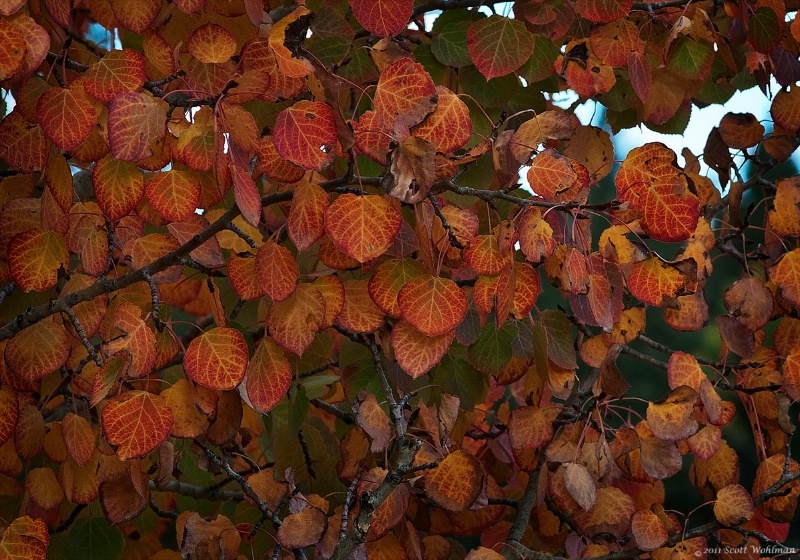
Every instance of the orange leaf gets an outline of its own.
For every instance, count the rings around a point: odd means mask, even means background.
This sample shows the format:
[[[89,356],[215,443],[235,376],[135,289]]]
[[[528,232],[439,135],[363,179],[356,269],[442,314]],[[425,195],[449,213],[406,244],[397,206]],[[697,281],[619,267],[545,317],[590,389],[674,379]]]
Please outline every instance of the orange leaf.
[[[749,520],[753,517],[755,510],[752,498],[745,488],[737,484],[733,484],[723,487],[718,491],[716,501],[713,509],[716,519],[723,525],[727,527],[732,527],[743,523]]]
[[[211,23],[206,23],[194,29],[188,39],[187,47],[191,55],[202,63],[223,63],[229,60],[232,55],[236,53],[236,41],[233,35],[226,29],[219,25]]]
[[[758,508],[764,516],[773,521],[781,523],[790,522],[794,516],[800,495],[800,484],[796,478],[795,481],[785,486],[780,493],[761,503]],[[752,488],[752,496],[758,496],[780,480],[784,473],[784,466],[786,462],[786,454],[779,453],[770,456],[760,462],[757,468]],[[800,471],[800,466],[794,459],[790,459],[788,465],[788,473],[792,474]]]
[[[518,231],[520,248],[528,261],[536,263],[542,261],[553,253],[556,247],[556,241],[554,237],[552,228],[542,216],[541,211],[535,208],[528,208],[523,212]]]
[[[277,244],[273,240],[269,240],[258,249],[255,259],[255,273],[260,281],[262,290],[274,302],[284,301],[295,291],[299,278],[299,270],[297,262],[293,254],[287,248]]]
[[[664,401],[658,403],[650,402],[647,408],[647,421],[656,438],[666,441],[679,441],[687,438],[698,430],[698,425],[691,415],[698,397],[697,392],[688,386],[681,386],[671,391]]]
[[[382,165],[387,165],[387,155],[390,150],[390,144],[392,141],[392,130],[388,128],[384,121],[383,116],[372,110],[367,110],[352,124],[354,131],[357,147],[360,152]]]
[[[356,416],[356,420],[359,426],[369,435],[372,440],[370,448],[373,453],[379,453],[385,450],[388,446],[392,436],[392,432],[389,419],[386,413],[377,402],[375,396],[365,391],[360,391],[356,401],[353,406],[353,411]]]
[[[47,550],[49,542],[49,535],[47,526],[43,520],[24,516],[13,520],[5,530],[0,541],[0,556],[5,560],[47,560]]]
[[[268,338],[264,338],[256,349],[246,371],[244,380],[240,387],[240,394],[243,388],[246,395],[248,404],[259,413],[266,414],[279,403],[288,392],[292,382],[292,372],[291,367],[281,348]]]
[[[394,259],[383,262],[379,265],[369,280],[368,288],[370,296],[377,306],[385,313],[395,318],[400,317],[401,313],[397,298],[400,290],[408,281],[418,276],[424,272],[424,268],[418,261],[410,259]]]
[[[327,529],[328,520],[324,511],[310,505],[295,513],[291,513],[285,517],[277,533],[277,540],[281,546],[290,549],[301,549],[318,543]]]
[[[669,357],[668,368],[668,382],[671,389],[675,389],[682,385],[687,386],[698,392],[702,381],[707,379],[696,358],[689,354],[680,351],[674,353]]]
[[[770,211],[768,219],[769,225],[774,233],[780,236],[793,236],[800,235],[800,184],[796,176],[791,178],[778,181],[774,202],[774,209]]]
[[[66,448],[70,455],[80,466],[85,467],[90,461],[95,450],[95,443],[96,437],[89,422],[84,417],[76,415],[72,412],[68,412],[62,421],[61,426],[62,434]]]
[[[340,195],[325,211],[325,230],[334,245],[346,255],[362,263],[381,255],[390,247],[400,229],[402,218],[400,212],[378,195],[358,195],[347,193]]]
[[[643,229],[653,238],[660,241],[681,241],[690,238],[695,231],[699,218],[699,201],[697,197],[687,190],[683,192],[676,193],[673,186],[669,184],[654,185],[649,189],[641,193],[641,197],[637,204],[643,214],[642,225]]]
[[[367,284],[367,280],[346,279],[344,283],[344,305],[334,322],[349,332],[370,333],[375,331],[383,325],[384,315],[369,296]]]
[[[120,376],[125,375],[131,365],[132,359],[130,352],[126,351],[121,351],[111,357],[106,359],[100,369],[96,372],[93,381],[89,406],[94,407],[106,397],[114,384]]]
[[[174,419],[171,411],[163,397],[143,391],[128,391],[109,401],[101,411],[101,424],[105,438],[112,445],[117,446],[117,454],[120,459],[125,461],[146,455],[158,447],[170,434]]]
[[[97,162],[92,172],[92,178],[96,200],[98,205],[110,220],[115,221],[129,214],[139,203],[145,191],[144,174],[134,163],[115,159],[108,155]]]
[[[492,235],[479,235],[473,239],[463,253],[465,263],[469,266],[479,275],[494,275],[498,274],[512,264],[510,252],[500,252],[497,236]]]
[[[629,530],[632,516],[635,511],[635,506],[632,498],[617,487],[604,487],[597,490],[597,498],[593,507],[588,511],[578,510],[574,516],[575,523],[585,535],[596,535],[600,533],[607,533],[619,538]]]
[[[112,154],[119,160],[135,161],[144,159],[152,155],[151,146],[156,139],[164,136],[164,124],[166,116],[166,106],[164,102],[142,93],[122,93],[114,98],[110,106],[108,114],[108,139]]]
[[[16,109],[7,115],[0,124],[0,157],[7,163],[10,168],[24,172],[40,171],[45,168],[48,155],[49,144],[40,126],[32,124],[25,120]]]
[[[129,302],[123,301],[118,304],[113,312],[113,335],[108,337],[108,341],[101,347],[105,356],[116,356],[121,350],[130,354],[130,366],[125,366],[125,371],[130,378],[138,378],[146,376],[151,372],[156,360],[156,340],[153,332],[142,319],[142,312],[139,307]],[[121,368],[122,364],[116,366]]]
[[[472,455],[461,450],[456,450],[441,461],[437,467],[426,472],[422,478],[424,489],[429,498],[437,505],[446,511],[452,513],[459,513],[470,507],[479,496],[483,488],[485,475],[478,460]]]
[[[438,97],[436,87],[432,79],[423,66],[409,58],[400,58],[385,68],[380,76],[374,98],[374,107],[377,114],[384,122],[392,125],[398,121],[409,127],[418,124],[430,113],[435,109]]]
[[[145,185],[145,196],[156,211],[169,221],[182,221],[190,218],[197,208],[200,200],[201,188],[200,184],[190,172],[171,170],[154,173],[148,179]]]
[[[195,235],[199,234],[210,225],[207,217],[193,213],[189,218],[181,222],[175,222],[167,224],[168,231],[177,239],[180,244],[184,244],[190,241]],[[209,268],[219,268],[225,265],[225,260],[223,256],[221,248],[216,238],[211,238],[196,249],[190,252],[191,258],[203,265]]]
[[[38,291],[43,291],[55,286],[58,280],[58,272],[60,268],[67,269],[68,265],[69,254],[66,243],[63,237],[57,233],[40,228],[33,228],[14,236],[10,241],[7,248],[9,270],[12,277],[18,286],[25,292]]]
[[[800,90],[792,86],[791,90],[783,89],[779,91],[773,99],[770,109],[770,114],[775,123],[785,130],[797,130],[800,126],[800,110],[798,107],[798,100],[800,100]]]
[[[765,128],[752,113],[727,113],[720,122],[719,131],[723,140],[730,148],[737,149],[745,149],[756,145],[763,139]]]
[[[86,139],[96,124],[98,113],[94,103],[90,100],[81,86],[72,85],[68,88],[51,88],[40,97],[37,106],[37,119],[45,134],[60,148],[65,151],[71,151]]]
[[[273,139],[276,151],[284,158],[306,169],[315,170],[320,170],[328,166],[333,160],[333,154],[338,142],[337,137],[335,117],[332,109],[325,103],[302,100],[284,110],[278,115],[273,132]]]
[[[123,252],[130,256],[132,265],[136,268],[141,268],[177,249],[181,246],[174,237],[166,233],[153,233],[133,239],[123,246]],[[174,282],[182,275],[182,266],[177,265],[153,275],[156,283]]]
[[[144,57],[139,52],[129,49],[110,51],[99,61],[91,65],[85,74],[83,83],[87,93],[93,97],[103,102],[110,102],[121,93],[134,92],[142,86],[146,78]],[[142,5],[146,3],[161,0],[142,0],[134,4],[126,3],[126,6]]]
[[[19,12],[7,21],[13,26],[22,33],[24,39],[25,53],[21,66],[17,71],[14,78],[20,81],[34,73],[45,59],[50,47],[50,38],[48,32],[25,13]],[[20,2],[20,6],[24,4]]]
[[[189,438],[197,437],[205,432],[209,424],[208,417],[200,411],[195,403],[191,382],[186,379],[179,379],[170,387],[164,390],[161,394],[172,413],[174,420],[171,430],[172,437]]]
[[[231,163],[229,167],[233,180],[234,195],[237,206],[246,220],[255,227],[258,227],[261,218],[262,208],[260,194],[257,186],[248,172],[244,170],[237,165]]]
[[[368,541],[380,539],[404,520],[408,508],[410,495],[408,484],[400,484],[391,491],[386,499],[377,508],[371,520],[369,531]],[[380,467],[373,467],[361,479],[357,487],[358,495],[375,490],[385,479],[388,471]]]
[[[299,284],[292,295],[284,301],[272,304],[267,315],[266,324],[272,338],[283,348],[299,356],[303,354],[314,339],[320,327],[326,316],[326,301],[320,291],[310,284]]]
[[[795,401],[800,400],[800,344],[792,348],[786,357],[782,367],[783,375],[783,384],[787,395]]]
[[[71,345],[69,335],[65,327],[50,320],[42,320],[16,334],[6,345],[4,355],[6,363],[11,372],[23,382],[35,382],[44,377],[64,364],[69,356]]]
[[[274,24],[269,33],[268,42],[274,54],[280,73],[291,78],[302,78],[314,72],[314,66],[297,52],[289,49],[286,43],[295,43],[305,38],[305,31],[312,16],[310,11],[305,6],[300,6],[288,15],[284,17]]]
[[[29,471],[25,479],[25,486],[30,499],[43,509],[48,510],[58,507],[64,499],[64,491],[52,468],[43,467],[41,468],[35,468]]]
[[[409,281],[398,293],[398,301],[402,317],[421,333],[430,337],[440,336],[452,330],[459,325],[466,315],[468,303],[465,294],[452,280],[433,276],[426,274],[422,274]]]
[[[255,261],[255,257],[247,253],[243,253],[244,257],[236,254],[231,255],[227,265],[227,272],[228,278],[234,290],[239,297],[244,300],[250,300],[259,298],[266,295],[260,277],[256,274]]]
[[[197,383],[209,388],[219,390],[228,390],[236,387],[244,377],[248,361],[248,352],[247,345],[241,333],[236,329],[225,327],[215,327],[192,340],[186,351],[184,362],[184,368],[188,377]]]
[[[778,287],[780,295],[794,305],[800,308],[800,249],[794,249],[783,255],[779,262],[769,269],[769,277]]]
[[[492,15],[487,18],[481,19],[471,24],[467,30],[467,48],[470,56],[476,67],[487,80],[508,74],[516,70],[530,58],[534,50],[534,37],[522,21],[498,15]]]
[[[412,134],[417,137],[425,140],[433,145],[438,153],[448,154],[462,147],[469,139],[472,133],[472,122],[467,105],[455,94],[442,85],[436,87],[438,102],[435,110],[420,124],[413,129]]]
[[[513,449],[524,450],[539,449],[551,441],[553,437],[552,411],[533,406],[524,406],[512,410],[508,422],[508,429],[510,444]]]
[[[551,140],[569,140],[572,134],[572,123],[568,113],[558,110],[551,110],[540,113],[533,118],[522,123],[514,133],[511,143],[511,152],[518,163],[523,164],[528,162],[533,151],[537,150],[539,145]]]
[[[424,335],[413,328],[409,322],[400,320],[393,328],[391,334],[391,339],[395,357],[400,367],[414,379],[426,373],[438,363],[449,349],[455,335],[454,331],[433,337]]]
[[[317,184],[310,181],[301,181],[295,187],[290,209],[287,218],[287,229],[289,237],[299,251],[305,251],[323,236],[325,232],[324,223],[325,210],[327,209],[329,202],[327,193]]]
[[[317,278],[312,284],[322,295],[325,302],[325,311],[324,318],[319,324],[319,330],[323,330],[332,326],[338,316],[343,310],[345,303],[345,287],[343,282],[337,275],[328,275]]]
[[[534,192],[546,200],[560,200],[559,195],[575,186],[578,181],[578,176],[571,159],[552,149],[547,149],[535,157],[527,174],[527,178]]]
[[[630,292],[641,301],[650,305],[663,306],[671,302],[686,285],[687,278],[682,271],[659,258],[654,256],[634,264],[628,277],[627,281]]]
[[[665,527],[657,515],[649,510],[638,510],[633,515],[631,519],[631,531],[638,547],[643,550],[650,551],[660,548],[665,544],[669,536]]]
[[[25,38],[20,30],[13,26],[5,19],[0,20],[0,81],[4,81],[14,75],[22,66],[25,56],[26,51]]]
[[[411,17],[414,4],[413,0],[351,0],[350,4],[355,18],[365,29],[374,35],[381,37],[388,37],[397,35],[405,29]]]
[[[294,183],[300,181],[303,177],[305,170],[301,167],[285,159],[278,154],[271,136],[264,136],[259,139],[259,149],[257,152],[256,173],[266,175],[269,180],[284,183]]]
[[[19,408],[17,396],[8,386],[0,387],[0,446],[6,443],[14,434],[19,417]]]
[[[721,430],[718,426],[712,425],[706,425],[690,437],[687,441],[689,448],[694,455],[702,459],[707,460],[713,456],[720,447],[722,442],[721,437]]]

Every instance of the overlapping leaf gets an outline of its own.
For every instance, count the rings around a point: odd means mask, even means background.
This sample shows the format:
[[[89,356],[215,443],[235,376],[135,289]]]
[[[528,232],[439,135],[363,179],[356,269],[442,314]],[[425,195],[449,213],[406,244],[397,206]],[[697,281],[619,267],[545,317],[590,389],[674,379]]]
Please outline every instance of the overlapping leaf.
[[[402,0],[398,1],[388,0],[349,0],[355,18],[367,30],[376,36],[385,37],[397,35],[405,28],[411,16],[413,7],[413,0]]]
[[[438,97],[436,87],[432,79],[423,66],[409,58],[403,58],[399,59],[388,66],[381,72],[374,98],[374,107],[377,114],[384,122],[390,125],[398,121],[407,126],[412,126],[418,124],[435,109]]]
[[[203,386],[218,390],[227,390],[235,388],[243,380],[248,363],[248,352],[246,343],[243,336],[238,330],[226,327],[215,327],[192,340],[187,349],[184,359],[184,367],[189,378]]]
[[[108,116],[108,137],[111,151],[116,159],[128,161],[136,161],[144,159],[151,155],[151,146],[158,137],[163,136],[166,108],[162,102],[148,95],[140,93],[122,93],[114,98],[110,106]]]
[[[422,274],[412,279],[401,288],[398,294],[398,302],[402,318],[406,320],[417,330],[426,336],[437,337],[449,332],[459,325],[466,315],[468,303],[465,294],[452,280],[433,276],[426,274]]]
[[[139,53],[131,49],[111,50],[99,61],[90,66],[85,74],[83,83],[87,93],[93,97],[103,102],[110,102],[121,93],[134,92],[142,86],[146,78],[144,57]],[[145,0],[137,4],[144,4],[154,0]]]
[[[284,110],[278,115],[273,133],[273,140],[275,148],[281,156],[303,168],[313,170],[320,170],[328,166],[333,160],[333,152],[336,148],[337,143],[336,124],[333,111],[326,103],[307,101],[300,101]]]
[[[467,48],[474,64],[487,80],[508,74],[518,69],[526,61],[530,58],[534,50],[534,41],[533,36],[522,21],[497,15],[493,15],[473,23],[467,28]]]
[[[45,92],[39,99],[37,106],[37,115],[38,121],[46,135],[60,148],[65,151],[69,151],[75,148],[87,138],[94,127],[98,116],[98,111],[95,105],[86,94],[82,86],[74,84],[67,88],[53,88]]]
[[[360,196],[348,193],[339,196],[325,211],[325,231],[338,249],[348,256],[362,263],[381,255],[389,248],[399,230],[402,219],[398,210],[381,197],[374,195],[366,195]]]
[[[62,236],[55,232],[40,228],[34,228],[15,235],[8,244],[8,263],[10,274],[18,286],[25,292],[42,291],[54,287],[58,280],[58,271],[62,268],[67,269],[69,254],[66,242]]]

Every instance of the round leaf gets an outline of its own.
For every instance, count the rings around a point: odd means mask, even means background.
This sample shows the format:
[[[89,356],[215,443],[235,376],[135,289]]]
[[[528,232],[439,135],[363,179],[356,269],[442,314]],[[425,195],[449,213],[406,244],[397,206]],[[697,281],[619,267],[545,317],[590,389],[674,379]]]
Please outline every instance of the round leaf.
[[[325,211],[325,230],[332,242],[342,253],[363,263],[384,253],[392,243],[400,229],[402,218],[398,210],[378,195],[358,195],[347,193],[339,196]]]
[[[398,293],[398,302],[402,317],[410,323],[413,327],[426,336],[440,336],[452,330],[459,325],[466,315],[468,303],[465,293],[452,280],[424,274],[410,280]]]
[[[170,434],[173,423],[173,415],[164,398],[146,391],[128,391],[109,401],[101,411],[101,424],[105,438],[112,445],[117,446],[117,454],[120,459],[125,461],[146,455],[158,447]]]
[[[273,133],[273,139],[276,151],[284,158],[304,168],[312,170],[320,170],[328,166],[333,160],[333,152],[337,144],[337,137],[335,117],[332,109],[326,103],[307,101],[303,100],[282,111],[277,117]]]
[[[487,80],[508,74],[520,68],[531,56],[534,50],[534,37],[522,21],[497,15],[493,15],[487,18],[472,23],[467,30],[467,45],[469,53],[477,69],[485,76]]]
[[[55,286],[58,281],[58,272],[60,268],[66,269],[68,265],[69,253],[64,238],[56,232],[39,228],[34,228],[15,235],[8,244],[8,264],[11,275],[18,286],[25,292],[38,291],[43,291]]]
[[[281,348],[266,337],[258,346],[247,368],[243,384],[247,399],[254,410],[263,414],[267,413],[279,403],[288,392],[293,379],[291,367]]]
[[[458,513],[465,510],[473,504],[480,494],[484,483],[484,474],[479,462],[474,456],[461,450],[457,450],[443,459],[436,468],[429,470],[423,477],[423,483],[426,494],[437,505],[446,511],[452,513]]]
[[[189,378],[203,386],[218,390],[227,390],[235,388],[243,379],[248,362],[248,352],[247,345],[240,331],[226,327],[215,327],[191,341],[184,359],[184,367]]]

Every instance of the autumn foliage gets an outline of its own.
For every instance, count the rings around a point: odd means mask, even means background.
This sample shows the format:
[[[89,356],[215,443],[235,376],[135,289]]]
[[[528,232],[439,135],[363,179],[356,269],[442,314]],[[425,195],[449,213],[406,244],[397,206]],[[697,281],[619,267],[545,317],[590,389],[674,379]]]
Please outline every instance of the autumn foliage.
[[[793,526],[800,493],[800,466],[791,456],[800,389],[800,181],[785,164],[800,143],[800,24],[797,0],[633,2],[629,0],[428,0],[0,0],[0,489],[0,560],[90,558],[138,560],[538,558],[717,558],[710,550],[739,546],[736,560],[778,555]],[[771,105],[769,122],[759,122],[746,108],[726,114],[711,130],[701,155],[650,142],[616,153],[612,135],[637,125],[680,135],[696,107],[725,103],[736,91],[757,86]],[[591,98],[605,114],[606,127],[583,125],[572,111]],[[576,103],[554,103],[568,89]],[[679,498],[666,491],[682,481]]]

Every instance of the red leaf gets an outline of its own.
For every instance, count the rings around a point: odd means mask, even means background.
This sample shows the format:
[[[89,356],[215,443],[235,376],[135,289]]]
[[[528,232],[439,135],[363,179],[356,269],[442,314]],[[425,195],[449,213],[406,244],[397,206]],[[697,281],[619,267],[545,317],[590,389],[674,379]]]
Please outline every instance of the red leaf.
[[[92,173],[92,177],[95,195],[97,203],[104,213],[110,220],[115,221],[129,214],[139,203],[145,192],[144,174],[134,163],[117,160],[108,155],[96,163]]]
[[[437,86],[436,90],[438,98],[436,109],[419,125],[412,130],[413,135],[429,142],[434,146],[437,152],[448,154],[462,147],[470,138],[472,134],[472,120],[467,105],[455,94],[444,86]],[[380,135],[388,141],[386,135]]]
[[[166,108],[164,103],[148,95],[139,93],[123,93],[114,98],[109,109],[108,118],[108,135],[110,147],[115,158],[128,161],[136,161],[150,157],[152,153],[150,147],[157,138],[164,135],[164,126],[166,115]]]
[[[333,160],[333,152],[336,148],[337,138],[335,117],[332,109],[326,103],[307,101],[303,100],[282,111],[277,117],[273,133],[273,139],[276,150],[283,157],[304,168],[312,170],[320,170],[328,166]]]
[[[299,356],[303,354],[308,347],[312,343],[326,316],[326,301],[320,291],[310,284],[299,284],[292,295],[284,301],[272,305],[269,310],[266,321],[269,333],[278,344],[285,349]]]
[[[243,399],[246,395],[246,402],[259,413],[266,414],[279,403],[288,392],[292,382],[292,372],[291,367],[281,348],[268,338],[264,338],[257,348],[246,370],[244,380],[240,387],[240,394],[244,388]]]
[[[449,349],[456,333],[453,330],[435,337],[426,336],[418,331],[407,321],[400,321],[392,328],[391,339],[395,357],[400,367],[414,379],[426,373],[438,363]]]
[[[576,0],[575,5],[575,9],[579,15],[595,23],[607,23],[627,16],[632,5],[633,0]]]
[[[375,111],[382,121],[390,126],[399,121],[409,127],[418,124],[430,113],[435,109],[437,102],[437,91],[434,82],[423,66],[409,58],[401,58],[385,68],[380,76],[374,98],[374,105]]]
[[[533,36],[522,21],[498,15],[492,15],[487,18],[472,23],[467,30],[467,46],[470,56],[478,70],[485,76],[487,80],[508,74],[520,68],[533,54],[534,44]]]
[[[325,234],[324,222],[325,211],[329,204],[327,193],[317,184],[310,181],[300,181],[295,187],[290,209],[287,218],[287,229],[289,237],[296,246],[298,250],[303,251],[309,248]]]
[[[39,99],[37,106],[37,119],[46,135],[60,148],[65,151],[70,151],[79,145],[87,138],[97,122],[98,112],[94,104],[87,96],[83,88],[79,86],[72,85],[68,88],[53,88],[45,92]]]
[[[258,188],[249,173],[232,163],[229,166],[233,179],[234,195],[237,206],[242,213],[243,217],[253,226],[258,227],[261,217],[262,207],[260,195]]]
[[[387,37],[399,34],[406,26],[412,14],[414,0],[350,0],[349,2],[353,11],[353,15],[360,24],[368,31],[374,35],[382,37]]]
[[[99,61],[91,65],[84,75],[84,86],[88,94],[97,99],[104,102],[110,102],[117,96],[123,93],[136,91],[142,86],[146,78],[144,57],[136,51],[129,49],[110,51]],[[142,0],[133,4],[126,3],[126,5],[138,5],[148,2],[162,0]]]
[[[232,55],[236,53],[236,41],[233,35],[228,30],[221,26],[213,23],[206,23],[194,29],[188,39],[187,47],[192,56],[203,63],[223,63],[229,60]]]
[[[269,240],[258,249],[255,259],[255,272],[260,281],[261,286],[264,292],[274,302],[284,301],[295,291],[299,278],[299,270],[297,261],[289,249],[277,244],[273,240]]]
[[[398,295],[398,301],[402,317],[424,335],[434,337],[444,335],[459,325],[466,315],[468,303],[466,296],[460,287],[451,280],[423,274],[409,281],[400,291]]]
[[[153,208],[167,220],[179,222],[190,218],[194,213],[200,201],[201,186],[193,174],[189,172],[172,169],[150,175],[145,187],[145,195]]]
[[[34,228],[16,235],[10,240],[7,250],[8,265],[11,276],[19,287],[26,292],[46,290],[56,285],[58,280],[58,270],[63,267],[66,271],[68,266],[69,252],[64,238],[57,233],[39,228]]]

